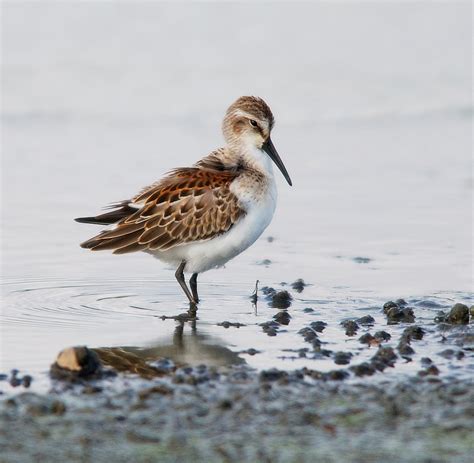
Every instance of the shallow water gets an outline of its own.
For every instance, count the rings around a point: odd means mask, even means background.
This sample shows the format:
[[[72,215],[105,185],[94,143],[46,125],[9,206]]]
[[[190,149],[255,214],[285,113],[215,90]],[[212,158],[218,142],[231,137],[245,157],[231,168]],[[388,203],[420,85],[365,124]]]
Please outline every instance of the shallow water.
[[[371,357],[375,350],[364,347],[354,338],[347,338],[339,324],[343,319],[369,314],[377,320],[373,331],[401,332],[403,326],[386,327],[381,305],[389,299],[406,298],[428,334],[414,345],[414,362],[399,362],[392,373],[419,370],[419,359],[443,350],[441,334],[432,323],[437,311],[461,302],[472,305],[472,120],[469,4],[408,5],[273,5],[269,15],[265,5],[173,5],[150,4],[5,5],[3,18],[2,267],[1,371],[18,368],[35,376],[34,385],[47,384],[45,373],[59,350],[69,345],[151,347],[160,355],[166,347],[194,363],[232,363],[242,359],[254,367],[335,369],[332,358],[302,359],[288,349],[307,347],[297,330],[318,319],[329,323],[320,337],[332,351],[349,350],[356,355],[351,364]],[[146,255],[118,256],[84,251],[77,245],[99,229],[73,222],[74,217],[92,214],[110,202],[130,196],[174,166],[190,164],[222,142],[218,129],[224,108],[237,96],[248,93],[261,95],[272,105],[277,121],[273,139],[294,181],[291,189],[279,178],[279,203],[274,220],[259,242],[222,269],[199,276],[201,299],[195,333],[187,324],[178,343],[173,320],[160,318],[180,314],[188,308],[170,269]],[[277,312],[261,299],[256,310],[248,299],[258,278],[260,285],[281,288],[299,277],[311,284],[300,294],[294,292],[290,324],[271,338],[259,327]],[[432,358],[444,374],[472,374],[473,356],[460,361]],[[226,329],[216,324],[226,320],[246,325]],[[254,356],[240,352],[250,348],[260,351]],[[437,302],[430,307],[419,305],[422,300]]]

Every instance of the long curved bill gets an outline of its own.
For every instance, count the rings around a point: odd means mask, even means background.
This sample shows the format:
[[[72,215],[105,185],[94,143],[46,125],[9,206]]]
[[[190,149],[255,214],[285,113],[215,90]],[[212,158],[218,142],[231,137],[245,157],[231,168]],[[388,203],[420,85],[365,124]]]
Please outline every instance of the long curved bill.
[[[272,142],[270,136],[262,146],[262,149],[266,152],[279,169],[290,186],[292,186],[292,182],[290,177],[281,159]]]

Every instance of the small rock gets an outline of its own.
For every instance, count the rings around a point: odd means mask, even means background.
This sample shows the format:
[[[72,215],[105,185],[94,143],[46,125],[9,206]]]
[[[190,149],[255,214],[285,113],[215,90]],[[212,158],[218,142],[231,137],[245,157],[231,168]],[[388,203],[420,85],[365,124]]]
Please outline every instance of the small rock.
[[[279,323],[283,325],[289,325],[291,319],[291,315],[285,310],[282,310],[273,316],[273,319]]]
[[[347,371],[343,370],[333,370],[326,373],[323,373],[323,378],[324,380],[328,380],[341,381],[349,377],[349,373]]]
[[[262,260],[257,262],[258,265],[268,266],[273,262],[269,259],[264,259]]]
[[[409,307],[401,308],[397,306],[389,309],[387,313],[386,312],[387,318],[387,324],[391,325],[401,323],[414,323],[415,319],[415,316],[412,308]]]
[[[391,339],[391,335],[385,331],[377,331],[374,335],[374,337],[375,339],[381,341],[379,342],[386,341],[387,341]]]
[[[218,323],[217,326],[221,326],[227,329],[227,328],[232,327],[233,327],[239,328],[246,325],[238,322],[234,322],[224,321],[225,322]]]
[[[280,325],[279,323],[273,320],[271,321],[265,322],[260,324],[260,325],[265,333],[269,336],[276,336]]]
[[[250,348],[244,351],[241,352],[244,353],[245,353],[251,356],[253,356],[261,352],[253,348]]]
[[[346,320],[340,323],[345,328],[346,332],[344,333],[348,336],[354,336],[359,328],[359,326],[356,321],[350,320]]]
[[[322,332],[325,328],[327,325],[328,324],[322,321],[317,321],[310,323],[310,325],[309,326],[314,330],[318,332]]]
[[[306,313],[310,313],[314,312],[314,309],[312,308],[307,308],[303,309],[303,312]]]
[[[418,326],[411,326],[406,328],[403,332],[401,337],[408,343],[412,340],[421,340],[426,332],[420,327]]]
[[[420,359],[422,365],[426,367],[431,365],[434,362],[428,357],[423,357],[422,359],[421,357],[421,361]]]
[[[360,343],[365,344],[372,345],[375,340],[374,336],[373,335],[369,333],[366,333],[360,337],[359,340]]]
[[[348,352],[344,352],[340,351],[342,352],[336,352],[334,355],[334,362],[339,365],[343,365],[351,363],[350,362],[352,357],[352,353]]]
[[[95,374],[100,370],[101,366],[98,356],[94,351],[84,346],[66,348],[59,353],[55,363],[51,366],[50,373],[54,378],[60,379],[64,379],[71,374],[71,379],[75,376],[85,377]]]
[[[271,298],[275,293],[276,295],[276,291],[274,288],[266,286],[265,286],[261,288],[261,292],[268,298]]]
[[[453,306],[448,315],[446,321],[451,324],[469,324],[469,309],[465,304],[458,303]]]
[[[304,289],[306,285],[303,279],[297,279],[296,281],[291,284],[292,288],[299,293],[301,293]]]
[[[364,326],[371,326],[375,323],[375,319],[371,316],[370,315],[366,315],[357,319],[356,320],[357,323]]]
[[[383,311],[386,315],[391,308],[395,308],[399,307],[398,304],[392,301],[387,301],[383,306]]]
[[[398,345],[397,349],[401,356],[410,356],[414,354],[415,353],[414,349],[410,346],[408,342],[402,340]]]
[[[349,367],[350,370],[357,376],[369,376],[373,375],[376,371],[374,367],[370,364],[366,362],[363,362],[363,363]]]
[[[437,376],[439,375],[439,369],[433,364],[425,369],[418,372],[418,375],[423,377],[426,376],[432,375]]]
[[[283,371],[273,368],[273,369],[261,371],[259,377],[260,381],[266,381],[271,382],[279,380],[288,376],[287,372]]]
[[[24,375],[22,379],[22,383],[25,388],[29,388],[33,379],[32,376],[28,375]]]
[[[403,307],[408,305],[406,301],[404,299],[400,298],[401,299],[397,299],[395,302],[399,307]]]
[[[362,264],[366,264],[370,262],[371,260],[371,259],[366,257],[362,257],[358,256],[359,257],[354,257],[353,260],[355,263]]]
[[[454,358],[458,360],[462,359],[465,355],[463,351],[459,350],[447,349],[438,353],[438,355],[444,358],[448,359],[452,359]]]
[[[383,371],[387,366],[394,367],[395,362],[398,358],[397,356],[391,347],[380,347],[376,353],[371,360],[372,365],[378,370]]]
[[[274,293],[271,297],[271,301],[270,305],[275,308],[285,309],[291,306],[292,297],[288,291],[285,290]]]

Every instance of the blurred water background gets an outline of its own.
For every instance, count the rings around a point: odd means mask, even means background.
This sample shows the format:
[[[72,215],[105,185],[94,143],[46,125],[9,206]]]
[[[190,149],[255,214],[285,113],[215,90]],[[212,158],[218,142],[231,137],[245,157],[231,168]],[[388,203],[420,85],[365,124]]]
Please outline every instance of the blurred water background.
[[[286,348],[305,345],[297,329],[316,318],[330,323],[326,340],[334,346],[345,342],[337,328],[342,318],[372,313],[387,299],[402,297],[412,301],[432,300],[438,308],[472,300],[472,91],[471,2],[328,3],[287,3],[11,2],[2,4],[2,272],[1,369],[20,367],[35,373],[45,371],[59,349],[73,344],[144,346],[166,344],[172,337],[174,321],[162,321],[160,315],[175,315],[187,308],[172,271],[145,254],[121,256],[84,251],[77,245],[99,229],[75,223],[73,217],[93,214],[109,203],[129,197],[173,167],[189,165],[223,143],[219,124],[228,105],[241,94],[259,95],[269,103],[277,120],[273,138],[295,184],[291,189],[279,174],[279,203],[272,225],[255,245],[222,269],[201,275],[198,331],[211,343],[236,352],[253,346],[263,353],[244,359],[258,367],[324,367],[328,361],[284,360]],[[298,277],[312,285],[296,296],[288,330],[271,339],[257,325],[276,313],[262,300],[256,313],[248,298],[257,279],[275,288]],[[225,329],[215,324],[224,320],[244,322],[246,327]],[[420,316],[432,321],[435,310],[425,308]],[[316,310],[310,315],[302,311],[308,306]]]

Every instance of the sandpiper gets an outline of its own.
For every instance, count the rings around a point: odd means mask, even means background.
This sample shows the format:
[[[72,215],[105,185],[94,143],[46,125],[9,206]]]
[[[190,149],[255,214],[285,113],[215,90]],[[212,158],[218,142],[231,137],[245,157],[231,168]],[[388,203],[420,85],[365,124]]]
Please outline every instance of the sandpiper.
[[[223,265],[253,244],[269,224],[274,213],[277,199],[277,192],[271,161],[275,163],[291,186],[290,177],[270,138],[274,122],[273,114],[263,99],[251,96],[242,96],[227,109],[222,126],[226,146],[216,150],[200,160],[192,167],[176,168],[159,181],[145,188],[131,199],[110,205],[111,211],[92,217],[76,218],[78,222],[110,226],[96,236],[82,243],[81,247],[93,250],[113,250],[113,254],[123,254],[137,251],[144,251],[167,263],[177,267],[175,277],[192,305],[198,303],[197,278],[198,274]],[[184,272],[190,273],[190,292],[184,277]]]

